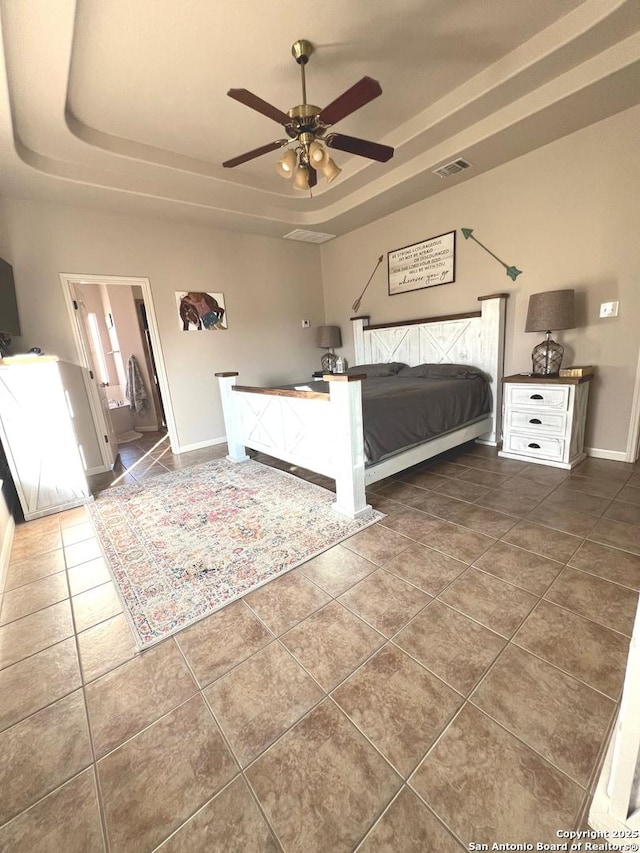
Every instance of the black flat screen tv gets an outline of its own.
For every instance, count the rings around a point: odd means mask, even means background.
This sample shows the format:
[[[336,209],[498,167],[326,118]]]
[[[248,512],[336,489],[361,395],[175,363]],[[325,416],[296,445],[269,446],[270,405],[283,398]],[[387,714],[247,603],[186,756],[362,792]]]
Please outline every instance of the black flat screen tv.
[[[12,265],[0,258],[0,334],[4,334],[12,336],[21,336],[19,318]]]

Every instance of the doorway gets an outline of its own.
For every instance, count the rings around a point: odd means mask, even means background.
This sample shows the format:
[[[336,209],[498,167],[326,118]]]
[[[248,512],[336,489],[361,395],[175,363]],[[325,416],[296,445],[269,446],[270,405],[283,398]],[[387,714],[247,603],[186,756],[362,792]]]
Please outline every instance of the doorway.
[[[172,448],[177,448],[177,436],[149,281],[148,279],[89,275],[60,274],[61,281],[78,354],[78,363],[87,369],[85,379],[97,435],[104,435],[101,471],[108,471],[113,467],[118,453],[118,441],[127,442],[146,432],[168,431]]]

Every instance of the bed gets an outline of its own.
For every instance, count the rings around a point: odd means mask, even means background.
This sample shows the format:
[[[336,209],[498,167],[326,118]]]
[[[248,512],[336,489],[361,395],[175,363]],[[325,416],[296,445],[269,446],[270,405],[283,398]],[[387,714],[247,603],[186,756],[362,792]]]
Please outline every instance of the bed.
[[[484,375],[489,383],[484,409],[470,416],[461,403],[462,417],[425,440],[411,440],[400,449],[390,449],[365,437],[362,414],[374,409],[391,411],[398,424],[404,425],[399,392],[391,398],[383,393],[381,378],[355,368],[344,374],[325,376],[324,381],[268,388],[239,385],[237,372],[218,373],[230,461],[247,461],[247,446],[336,480],[335,510],[354,519],[369,511],[365,491],[367,486],[472,439],[494,446],[500,441],[500,433],[506,293],[478,298],[481,310],[460,314],[382,324],[371,324],[369,316],[352,318],[356,365],[400,364],[418,370],[420,365],[447,366],[467,366],[469,376],[458,378],[458,384],[470,388],[476,373]],[[408,372],[400,384],[406,389],[420,378]],[[443,379],[433,379],[441,388]]]

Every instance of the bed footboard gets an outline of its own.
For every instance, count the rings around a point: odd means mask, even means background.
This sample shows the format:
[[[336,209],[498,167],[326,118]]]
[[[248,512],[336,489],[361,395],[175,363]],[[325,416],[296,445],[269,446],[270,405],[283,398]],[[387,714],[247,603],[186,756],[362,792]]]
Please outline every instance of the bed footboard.
[[[314,391],[312,382],[309,386],[302,385],[297,388],[262,388],[237,385],[238,373],[216,373],[219,382],[227,436],[229,459],[239,463],[247,460],[246,446],[336,480],[336,511],[351,518],[357,518],[369,510],[365,495],[365,462],[362,417],[361,382],[364,376],[337,375],[324,377],[329,383],[329,393]]]

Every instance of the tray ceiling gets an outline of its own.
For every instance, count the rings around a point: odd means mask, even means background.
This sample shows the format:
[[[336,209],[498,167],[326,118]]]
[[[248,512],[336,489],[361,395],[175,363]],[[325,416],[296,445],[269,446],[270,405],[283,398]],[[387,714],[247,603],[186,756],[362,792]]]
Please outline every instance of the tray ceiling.
[[[224,227],[282,236],[295,227],[339,234],[463,181],[566,134],[640,102],[640,4],[635,0],[538,0],[534,3],[492,0],[429,1],[331,0],[294,9],[283,2],[193,0],[185,5],[165,0],[4,0],[0,5],[3,47],[0,88],[0,194],[209,222]],[[336,131],[395,146],[396,156],[385,165],[337,151],[331,153],[344,172],[331,186],[320,180],[312,195],[298,192],[275,172],[277,151],[232,169],[222,169],[222,161],[284,136],[278,124],[225,96],[229,88],[246,88],[284,111],[301,102],[299,69],[290,53],[293,41],[307,37],[316,47],[307,68],[307,100],[323,107],[366,74],[380,81],[384,94],[336,125]],[[431,170],[459,156],[469,160],[473,167],[452,178],[440,179]]]

